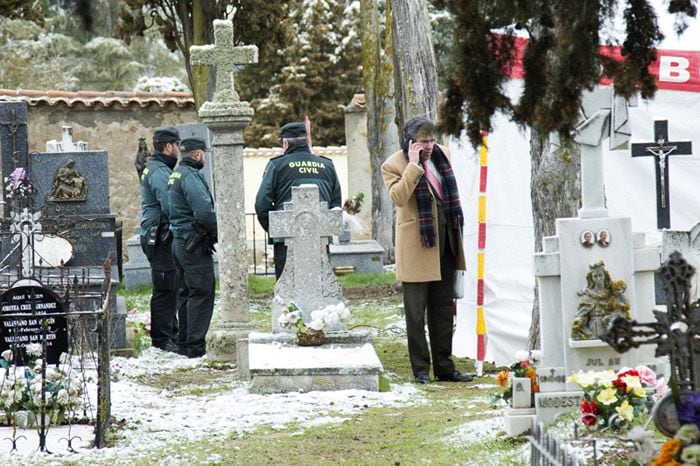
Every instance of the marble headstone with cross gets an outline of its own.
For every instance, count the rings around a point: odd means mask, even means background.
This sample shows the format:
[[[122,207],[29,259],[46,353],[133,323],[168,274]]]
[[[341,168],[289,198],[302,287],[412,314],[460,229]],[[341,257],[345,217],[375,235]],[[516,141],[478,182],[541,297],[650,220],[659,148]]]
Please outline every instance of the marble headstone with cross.
[[[612,281],[625,281],[624,297],[629,304],[633,319],[651,319],[654,302],[654,272],[659,265],[658,248],[646,246],[644,234],[633,233],[630,217],[610,217],[606,209],[601,145],[609,138],[610,149],[618,149],[625,146],[629,139],[626,102],[614,95],[611,87],[599,87],[583,96],[582,118],[574,139],[581,147],[582,206],[576,218],[561,218],[556,220],[556,235],[543,239],[543,252],[535,254],[535,273],[539,290],[541,350],[543,354],[538,371],[541,392],[535,395],[535,406],[538,419],[547,422],[559,413],[577,406],[582,394],[576,385],[566,383],[567,377],[576,371],[603,370],[645,364],[658,370],[659,366],[653,352],[647,348],[621,355],[617,353],[599,338],[582,339],[571,330],[578,312],[581,291],[588,286],[587,275],[592,264],[602,262]]]
[[[292,188],[292,201],[284,204],[284,210],[270,212],[270,236],[274,238],[284,238],[288,249],[284,271],[275,286],[276,298],[273,303],[272,316],[273,332],[285,331],[276,320],[290,302],[294,302],[304,312],[304,322],[310,322],[310,312],[343,301],[341,289],[330,265],[327,252],[328,238],[341,233],[343,228],[341,211],[337,209],[329,210],[326,202],[319,201],[319,191],[317,186],[308,184]],[[346,326],[340,321],[334,328],[324,328],[324,331],[344,331]]]

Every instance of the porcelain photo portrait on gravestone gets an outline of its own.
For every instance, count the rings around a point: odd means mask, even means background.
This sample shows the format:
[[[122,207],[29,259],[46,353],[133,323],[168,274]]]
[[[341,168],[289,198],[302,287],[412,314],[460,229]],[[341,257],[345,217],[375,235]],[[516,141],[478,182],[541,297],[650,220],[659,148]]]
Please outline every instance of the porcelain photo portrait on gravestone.
[[[595,243],[595,235],[592,231],[588,230],[586,230],[581,234],[581,238],[580,238],[582,246],[588,248],[592,247]]]

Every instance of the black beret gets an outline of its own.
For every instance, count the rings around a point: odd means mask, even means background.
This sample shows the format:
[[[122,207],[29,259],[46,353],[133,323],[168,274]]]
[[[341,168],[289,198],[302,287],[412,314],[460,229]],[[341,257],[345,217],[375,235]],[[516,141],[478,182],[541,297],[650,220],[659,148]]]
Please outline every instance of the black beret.
[[[177,129],[173,127],[160,127],[155,130],[153,138],[154,142],[172,142],[179,141],[180,137],[179,133]]]
[[[206,143],[202,138],[196,138],[188,138],[181,141],[180,147],[183,152],[189,152],[195,150],[201,149],[206,151],[207,148]]]
[[[306,136],[306,128],[304,122],[291,122],[282,126],[280,130],[280,138],[294,138]]]

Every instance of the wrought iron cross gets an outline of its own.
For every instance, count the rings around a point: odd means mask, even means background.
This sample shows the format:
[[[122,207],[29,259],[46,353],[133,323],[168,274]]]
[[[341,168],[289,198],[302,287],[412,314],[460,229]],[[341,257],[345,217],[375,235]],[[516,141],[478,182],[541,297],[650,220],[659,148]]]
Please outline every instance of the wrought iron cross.
[[[700,386],[700,372],[696,364],[700,359],[696,359],[696,354],[700,353],[700,341],[697,337],[700,333],[700,302],[690,302],[691,279],[696,271],[677,251],[670,255],[669,260],[662,265],[659,270],[667,298],[667,312],[654,311],[657,322],[647,323],[640,323],[619,317],[615,319],[602,339],[619,352],[625,352],[644,344],[656,344],[655,357],[669,356],[671,368],[671,375],[681,393],[690,393]]]
[[[671,155],[688,155],[692,154],[692,143],[689,141],[682,141],[672,142],[668,140],[668,120],[658,120],[654,122],[654,137],[655,141],[651,143],[635,143],[631,145],[631,157],[652,156],[655,158],[656,187],[657,199],[657,229],[670,228],[669,171],[669,166],[667,158]]]

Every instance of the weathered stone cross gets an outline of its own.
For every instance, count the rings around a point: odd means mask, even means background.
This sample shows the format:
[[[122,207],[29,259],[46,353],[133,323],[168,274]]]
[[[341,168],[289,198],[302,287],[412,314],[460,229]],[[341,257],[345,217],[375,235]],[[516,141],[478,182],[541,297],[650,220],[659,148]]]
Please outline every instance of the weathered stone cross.
[[[258,49],[256,45],[234,46],[233,35],[233,23],[229,20],[214,20],[214,45],[190,46],[190,59],[192,65],[216,65],[216,88],[213,99],[213,103],[238,102],[240,98],[235,90],[233,72],[236,66],[241,64],[258,63]]]
[[[692,155],[692,141],[686,141],[670,142],[668,136],[668,120],[658,120],[654,122],[654,137],[655,141],[651,143],[638,143],[632,144],[631,153],[632,157],[651,156],[655,158],[656,187],[657,201],[657,229],[670,228],[669,167],[667,157],[671,155]]]
[[[276,293],[286,300],[293,300],[304,312],[305,322],[309,318],[308,313],[320,309],[326,304],[336,304],[342,300],[342,296],[328,259],[326,248],[328,241],[327,237],[341,234],[343,229],[342,210],[328,210],[326,202],[319,202],[319,191],[316,185],[309,184],[292,188],[292,201],[285,204],[284,211],[270,211],[270,236],[274,238],[284,238],[289,250],[283,273],[275,287]],[[273,320],[273,327],[278,325]]]

